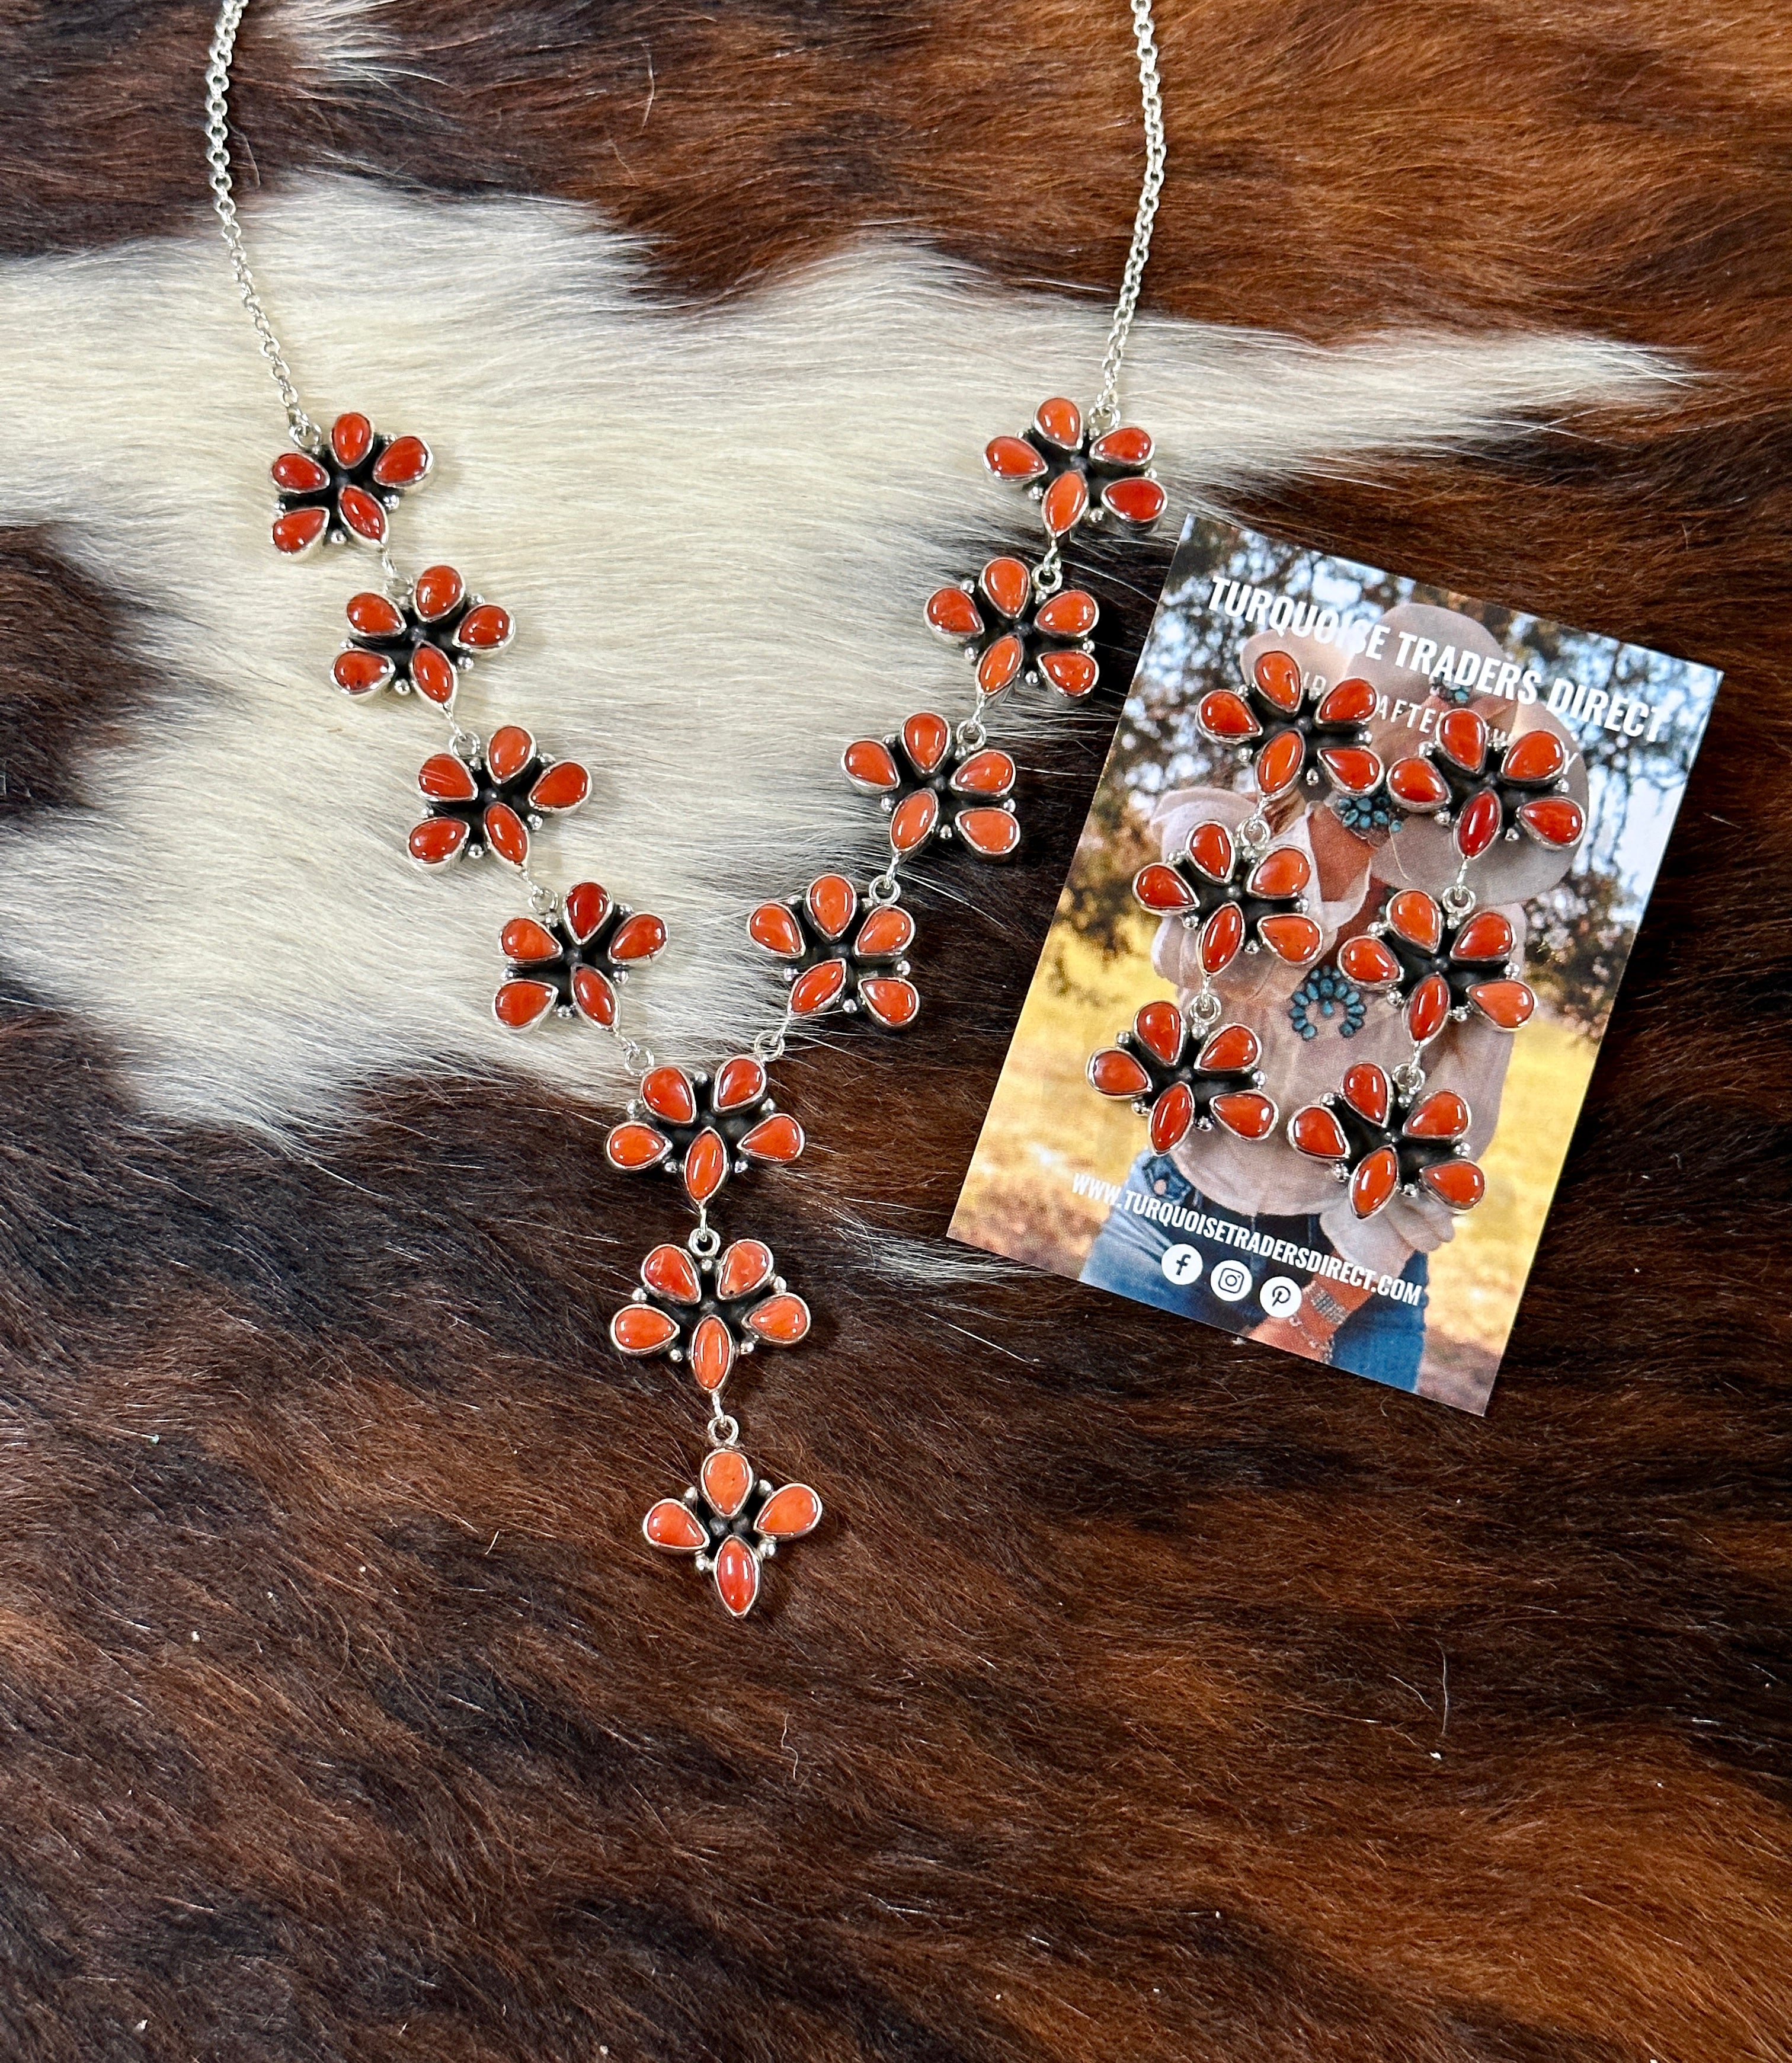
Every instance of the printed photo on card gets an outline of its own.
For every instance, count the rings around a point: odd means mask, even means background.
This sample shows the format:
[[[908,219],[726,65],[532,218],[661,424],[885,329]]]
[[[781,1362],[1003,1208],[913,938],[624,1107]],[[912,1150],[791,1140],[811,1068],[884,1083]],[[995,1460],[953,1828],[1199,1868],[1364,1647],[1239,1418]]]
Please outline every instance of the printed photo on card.
[[[956,1239],[1392,1386],[1485,1412],[1620,981],[1719,684],[1713,670],[1196,515],[1185,529],[952,1222]]]

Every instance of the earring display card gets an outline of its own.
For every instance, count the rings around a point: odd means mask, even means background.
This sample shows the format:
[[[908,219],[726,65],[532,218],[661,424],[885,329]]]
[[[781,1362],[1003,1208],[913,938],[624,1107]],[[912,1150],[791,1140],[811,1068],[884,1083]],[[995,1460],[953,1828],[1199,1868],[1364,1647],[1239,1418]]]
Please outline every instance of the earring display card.
[[[1720,681],[1710,669],[1196,515],[1186,529],[952,1221],[954,1238],[1463,1409],[1485,1411],[1611,1008]]]

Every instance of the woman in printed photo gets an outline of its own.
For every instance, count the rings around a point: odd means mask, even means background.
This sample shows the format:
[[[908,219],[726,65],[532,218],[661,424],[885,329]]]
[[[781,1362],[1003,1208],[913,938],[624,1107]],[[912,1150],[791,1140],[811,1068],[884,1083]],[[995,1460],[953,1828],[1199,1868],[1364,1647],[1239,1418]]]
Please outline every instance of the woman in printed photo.
[[[1374,1061],[1392,1077],[1415,1053],[1401,1010],[1348,981],[1338,963],[1340,949],[1378,919],[1392,894],[1413,887],[1439,897],[1457,878],[1461,861],[1448,826],[1424,816],[1394,818],[1384,798],[1364,801],[1304,786],[1264,806],[1248,769],[1236,786],[1176,790],[1159,798],[1150,826],[1167,859],[1183,853],[1196,825],[1214,820],[1231,830],[1261,812],[1276,847],[1296,847],[1311,863],[1307,908],[1324,936],[1316,957],[1294,967],[1267,951],[1243,951],[1211,982],[1223,1007],[1218,1023],[1246,1025],[1261,1044],[1258,1066],[1280,1116],[1268,1137],[1246,1141],[1219,1128],[1191,1130],[1167,1153],[1147,1148],[1137,1159],[1082,1269],[1083,1281],[1408,1389],[1416,1388],[1424,1350],[1429,1255],[1453,1235],[1452,1213],[1436,1196],[1398,1192],[1375,1215],[1360,1219],[1329,1165],[1298,1152],[1285,1136],[1289,1115],[1335,1089],[1353,1061]],[[1428,682],[1394,662],[1403,633],[1497,663],[1506,657],[1482,625],[1452,610],[1408,602],[1381,617],[1389,631],[1380,658],[1353,657],[1308,637],[1261,632],[1243,645],[1240,663],[1248,674],[1265,651],[1283,650],[1299,665],[1308,690],[1355,676],[1368,680],[1380,699],[1369,742],[1386,762],[1413,752],[1449,708],[1473,707],[1497,733],[1553,729],[1572,755],[1569,792],[1585,808],[1587,778],[1573,739],[1544,706]],[[1466,1148],[1478,1156],[1496,1131],[1513,1036],[1473,1012],[1450,1020],[1421,1055],[1427,1090],[1454,1089],[1473,1114]],[[1520,960],[1528,932],[1524,905],[1562,879],[1573,854],[1526,838],[1496,844],[1469,871],[1477,907],[1499,909],[1512,923]],[[1170,1248],[1193,1242],[1189,1213],[1231,1221],[1257,1240],[1352,1264],[1369,1281],[1345,1281],[1233,1245],[1202,1246],[1204,1265],[1194,1281],[1171,1281],[1163,1264]],[[1152,962],[1186,1007],[1201,987],[1195,931],[1174,916],[1160,923]],[[1300,1302],[1282,1316],[1262,1317],[1261,1289],[1271,1276],[1287,1276],[1300,1288]],[[1249,1270],[1250,1289],[1229,1301],[1213,1293],[1212,1265],[1223,1257]],[[1153,1199],[1177,1208],[1170,1224],[1140,1212]],[[1408,1286],[1397,1295],[1377,1291],[1388,1278]]]

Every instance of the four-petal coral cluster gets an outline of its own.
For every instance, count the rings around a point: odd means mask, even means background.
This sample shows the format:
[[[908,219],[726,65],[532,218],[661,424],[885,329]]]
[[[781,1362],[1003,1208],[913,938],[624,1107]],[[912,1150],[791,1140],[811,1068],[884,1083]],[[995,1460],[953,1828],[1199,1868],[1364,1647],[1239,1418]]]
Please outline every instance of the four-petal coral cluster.
[[[822,1500],[809,1486],[799,1482],[778,1486],[756,1475],[751,1464],[737,1447],[717,1447],[705,1458],[697,1482],[680,1498],[661,1498],[646,1514],[642,1529],[649,1544],[665,1552],[693,1555],[699,1571],[712,1575],[721,1602],[733,1618],[749,1611],[760,1594],[761,1566],[781,1545],[813,1532],[822,1516]]]

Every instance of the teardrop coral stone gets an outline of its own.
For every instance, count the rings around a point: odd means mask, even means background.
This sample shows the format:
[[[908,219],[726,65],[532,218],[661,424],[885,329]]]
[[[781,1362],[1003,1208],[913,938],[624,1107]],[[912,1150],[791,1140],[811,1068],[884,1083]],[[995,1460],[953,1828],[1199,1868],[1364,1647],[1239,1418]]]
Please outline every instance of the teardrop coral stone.
[[[432,867],[444,864],[459,856],[470,838],[469,826],[461,818],[437,818],[418,824],[409,834],[407,847],[412,858],[422,865]]]
[[[1350,1200],[1353,1212],[1359,1219],[1368,1219],[1385,1205],[1399,1186],[1399,1157],[1392,1146],[1383,1146],[1369,1155],[1355,1170],[1350,1185]]]
[[[1381,759],[1372,750],[1356,746],[1322,746],[1318,754],[1320,762],[1335,786],[1348,796],[1362,796],[1372,793],[1381,782],[1383,770]]]
[[[367,651],[358,647],[352,647],[339,653],[332,666],[332,677],[336,685],[346,693],[356,698],[369,694],[384,686],[394,674],[394,662],[389,655]]]
[[[521,963],[550,961],[559,958],[563,949],[560,942],[544,925],[532,917],[520,917],[508,921],[500,934],[500,949],[508,959]]]
[[[275,487],[285,493],[307,493],[320,492],[329,485],[330,476],[323,466],[309,454],[295,450],[280,453],[273,461],[270,469]]]
[[[1373,1125],[1386,1124],[1392,1108],[1392,1088],[1388,1076],[1380,1067],[1372,1063],[1360,1062],[1347,1070],[1342,1084],[1342,1096],[1352,1109]]]
[[[613,1166],[624,1172],[639,1172],[659,1164],[670,1151],[671,1143],[663,1134],[641,1123],[629,1121],[613,1128],[605,1140],[605,1155]]]
[[[1099,682],[1099,664],[1092,656],[1079,649],[1047,651],[1039,657],[1039,670],[1052,686],[1070,698],[1079,700],[1091,692]]]
[[[1081,410],[1073,400],[1059,396],[1043,402],[1036,411],[1035,422],[1039,432],[1063,449],[1074,450],[1083,442],[1083,428]]]
[[[504,783],[519,775],[536,756],[536,745],[531,733],[519,725],[504,725],[493,733],[487,747],[486,764],[493,779]]]
[[[372,545],[384,542],[387,532],[386,511],[379,501],[365,490],[356,485],[345,485],[338,496],[338,510],[343,523],[356,541]]]
[[[654,913],[642,911],[629,916],[618,927],[609,943],[608,954],[613,962],[628,965],[649,961],[665,948],[668,935],[665,922]]]
[[[557,1002],[557,991],[550,984],[533,979],[513,979],[501,985],[495,995],[493,1008],[497,1021],[507,1029],[515,1031],[528,1030],[544,1019]]]
[[[1550,781],[1558,777],[1567,762],[1567,752],[1560,738],[1552,730],[1540,726],[1522,733],[1513,740],[1505,754],[1501,770],[1503,778],[1530,784]]]
[[[1135,1015],[1132,1035],[1167,1067],[1175,1067],[1180,1057],[1187,1039],[1187,1020],[1175,1003],[1159,999],[1143,1005]]]
[[[697,1552],[707,1544],[707,1534],[689,1506],[678,1499],[664,1498],[657,1502],[647,1514],[642,1526],[646,1538],[656,1547],[671,1552]]]
[[[902,737],[904,747],[915,768],[923,775],[931,774],[942,762],[950,743],[951,729],[946,718],[932,711],[919,711],[910,716],[902,726]]]
[[[720,1389],[731,1369],[734,1357],[734,1341],[726,1325],[717,1317],[711,1314],[701,1319],[694,1330],[689,1352],[692,1375],[703,1390],[712,1393]]]
[[[1451,798],[1448,785],[1426,757],[1413,754],[1395,762],[1388,774],[1388,787],[1396,802],[1407,809],[1416,811],[1430,811],[1442,808]]]
[[[1363,934],[1346,941],[1339,954],[1339,967],[1348,979],[1360,987],[1380,987],[1396,981],[1401,971],[1399,962],[1381,941]]]
[[[372,469],[372,478],[380,485],[403,490],[418,485],[429,471],[433,460],[428,448],[419,437],[408,434],[392,440],[381,452]]]
[[[565,919],[575,942],[583,944],[595,935],[610,911],[611,903],[608,891],[598,883],[589,881],[575,883],[566,893],[564,907]]]
[[[1245,927],[1242,914],[1236,903],[1227,903],[1215,910],[1200,933],[1199,954],[1202,970],[1210,975],[1222,972],[1233,961],[1244,943]]]
[[[1488,744],[1488,728],[1484,720],[1473,710],[1452,710],[1444,715],[1437,726],[1437,741],[1444,754],[1466,773],[1478,774],[1485,763]]]
[[[685,1155],[682,1172],[685,1187],[693,1200],[700,1204],[708,1201],[722,1185],[728,1171],[728,1150],[719,1133],[712,1128],[706,1128],[693,1140]]]
[[[366,457],[373,444],[373,427],[366,415],[350,411],[336,417],[330,433],[331,449],[338,463],[344,468],[355,468]]]
[[[1364,722],[1374,715],[1376,694],[1372,684],[1360,677],[1353,677],[1339,683],[1325,695],[1319,706],[1316,721],[1328,726]]]
[[[315,546],[323,537],[327,527],[327,511],[320,506],[299,509],[276,517],[271,527],[272,540],[277,549],[286,555],[297,557]]]
[[[712,1509],[723,1519],[731,1519],[741,1510],[753,1486],[751,1464],[735,1449],[717,1449],[706,1458],[700,1474],[700,1486]]]
[[[1149,1092],[1151,1079],[1136,1058],[1119,1048],[1108,1048],[1097,1052],[1088,1062],[1087,1073],[1091,1084],[1101,1095],[1129,1100]]]
[[[868,792],[884,793],[899,786],[901,776],[889,749],[880,740],[861,739],[849,746],[842,757],[842,766],[850,781]]]
[[[578,965],[571,971],[570,984],[574,1003],[581,1015],[589,1022],[606,1029],[614,1023],[616,1014],[616,994],[609,979],[599,970]]]
[[[1425,953],[1436,952],[1440,942],[1443,927],[1442,912],[1433,899],[1422,890],[1404,890],[1395,895],[1387,907],[1386,919],[1388,926],[1399,937]]]
[[[591,787],[589,773],[581,762],[562,759],[548,769],[534,784],[528,793],[528,803],[532,810],[557,813],[576,808],[588,798]]]
[[[1432,973],[1421,980],[1408,1000],[1405,1013],[1408,1032],[1416,1045],[1423,1045],[1436,1036],[1448,1021],[1452,999],[1448,983],[1441,974]]]
[[[1171,914],[1191,908],[1197,899],[1188,885],[1175,871],[1163,863],[1152,863],[1139,871],[1133,883],[1135,898],[1147,909],[1158,914]]]
[[[1008,753],[994,748],[986,748],[974,754],[954,770],[949,785],[955,794],[1000,798],[1008,794],[1018,778],[1015,763]]]
[[[870,975],[862,978],[858,986],[859,999],[867,1011],[878,1024],[891,1029],[905,1028],[918,1015],[920,1005],[919,991],[906,979],[890,975]]]
[[[1345,1158],[1348,1152],[1348,1140],[1336,1118],[1327,1107],[1317,1104],[1306,1106],[1296,1113],[1290,1124],[1291,1141],[1300,1151],[1314,1158],[1333,1161]]]
[[[938,798],[930,790],[912,793],[898,806],[890,820],[890,833],[892,847],[898,853],[909,853],[924,843],[937,826],[938,817]]]
[[[844,960],[835,957],[809,969],[792,984],[789,997],[789,1008],[797,1016],[811,1016],[824,1011],[838,1000],[847,981],[847,968]]]
[[[455,641],[463,647],[481,652],[497,651],[508,642],[513,633],[513,622],[508,612],[495,605],[483,604],[469,611],[453,631]]]
[[[1260,942],[1288,965],[1301,966],[1317,956],[1324,943],[1324,934],[1316,920],[1300,914],[1285,913],[1267,915],[1260,919],[1256,927]]]
[[[669,1064],[653,1068],[643,1077],[641,1086],[641,1099],[653,1112],[670,1124],[684,1124],[695,1121],[697,1101],[692,1084],[681,1069]]]
[[[758,1593],[760,1574],[759,1562],[750,1549],[739,1538],[729,1537],[723,1541],[717,1554],[714,1568],[715,1583],[725,1608],[736,1618],[742,1617],[751,1609]]]
[[[1525,983],[1514,979],[1489,982],[1476,986],[1469,991],[1469,1001],[1491,1022],[1503,1031],[1514,1031],[1527,1022],[1534,1012],[1537,1001],[1533,992]]]
[[[428,642],[419,644],[412,652],[410,664],[410,678],[418,691],[433,704],[444,708],[452,702],[457,685],[457,676],[453,665],[437,647]]]
[[[1023,643],[1019,636],[1011,631],[996,640],[983,654],[977,667],[977,683],[979,692],[986,697],[993,697],[1009,689],[1021,674],[1025,655]]]
[[[1250,875],[1248,885],[1251,895],[1278,899],[1298,895],[1307,888],[1311,877],[1311,865],[1305,854],[1296,847],[1281,847],[1267,853]]]
[[[1469,1107],[1464,1097],[1452,1090],[1439,1090],[1428,1096],[1409,1116],[1404,1127],[1404,1132],[1413,1138],[1452,1141],[1466,1134],[1471,1121]]]
[[[1240,1138],[1253,1142],[1266,1137],[1274,1130],[1278,1114],[1276,1104],[1267,1096],[1256,1092],[1238,1092],[1215,1096],[1209,1105],[1210,1116],[1219,1124]]]
[[[1094,597],[1085,590],[1069,588],[1046,601],[1036,612],[1035,621],[1038,629],[1052,637],[1074,638],[1088,636],[1094,629],[1099,619],[1099,606]]]
[[[520,817],[506,804],[496,802],[487,808],[482,822],[486,844],[495,855],[511,866],[520,868],[526,864],[529,849],[528,833]]]
[[[985,448],[986,464],[997,477],[1012,484],[1024,485],[1036,480],[1047,470],[1046,460],[1031,443],[1017,436],[1002,436],[992,440]]]
[[[1516,939],[1512,924],[1501,911],[1486,909],[1473,915],[1457,934],[1452,944],[1452,959],[1465,961],[1503,960],[1513,951]]]
[[[712,1107],[718,1112],[733,1112],[757,1101],[765,1094],[768,1080],[764,1066],[752,1056],[735,1056],[725,1061],[716,1076],[712,1093]]]
[[[786,1164],[800,1157],[806,1141],[801,1126],[786,1113],[774,1112],[753,1128],[739,1141],[739,1151],[745,1158],[763,1164]]]
[[[762,1241],[749,1238],[733,1241],[723,1253],[717,1265],[716,1278],[717,1296],[725,1301],[733,1301],[759,1289],[773,1274],[776,1263],[770,1249]]]
[[[1254,1068],[1260,1056],[1260,1044],[1256,1034],[1248,1027],[1239,1024],[1222,1026],[1208,1038],[1199,1055],[1198,1067],[1205,1073],[1231,1073]]]
[[[412,603],[419,617],[431,622],[447,614],[463,599],[465,585],[457,570],[448,565],[436,565],[426,569],[418,575],[412,589]]]
[[[701,1300],[702,1291],[701,1277],[694,1260],[685,1249],[667,1242],[653,1249],[641,1265],[641,1279],[646,1286],[676,1302],[693,1305]]]
[[[1526,802],[1518,809],[1518,818],[1523,827],[1545,844],[1558,848],[1572,846],[1578,841],[1584,828],[1584,815],[1580,806],[1568,796],[1549,796]]]
[[[861,961],[889,960],[906,951],[913,941],[915,929],[914,919],[906,910],[893,905],[872,911],[861,928],[852,949],[855,958]]]
[[[967,641],[980,635],[983,629],[982,620],[971,597],[958,586],[946,586],[936,590],[930,597],[926,608],[926,620],[936,632],[954,641]]]
[[[754,1524],[761,1534],[781,1540],[801,1538],[815,1529],[822,1514],[822,1507],[818,1494],[806,1484],[790,1484],[776,1491],[760,1510]]]
[[[1187,1083],[1174,1083],[1157,1100],[1150,1117],[1149,1136],[1153,1151],[1159,1153],[1168,1152],[1186,1136],[1194,1124],[1195,1108],[1193,1092]]]
[[[1002,616],[1011,620],[1021,616],[1031,594],[1031,578],[1028,567],[1019,558],[1003,555],[988,561],[979,576],[979,584],[986,597]]]
[[[384,595],[373,591],[364,591],[352,597],[344,610],[352,629],[364,637],[385,638],[398,636],[404,629],[404,616],[394,603]]]
[[[666,1349],[679,1337],[679,1325],[668,1313],[651,1305],[631,1303],[624,1306],[613,1318],[610,1329],[613,1342],[621,1351],[630,1354],[649,1354]]]
[[[978,808],[960,811],[954,819],[954,828],[962,841],[982,859],[998,859],[1010,856],[1018,847],[1021,834],[1017,820],[1011,813],[998,808]]]
[[[1261,726],[1244,698],[1231,689],[1219,689],[1206,694],[1197,706],[1197,723],[1205,736],[1219,742],[1238,742],[1253,739],[1261,734]]]
[[[793,912],[783,904],[765,903],[753,911],[749,920],[749,937],[764,949],[785,958],[798,958],[803,953],[804,942],[801,929]]]
[[[1088,506],[1087,485],[1082,474],[1073,470],[1060,473],[1047,491],[1041,505],[1041,513],[1047,529],[1056,537],[1069,533],[1082,519]]]
[[[1139,532],[1151,529],[1161,517],[1167,505],[1167,492],[1158,481],[1142,477],[1111,481],[1103,490],[1102,501],[1107,509],[1131,529]]]
[[[1304,694],[1301,670],[1292,656],[1284,649],[1269,649],[1259,655],[1253,667],[1253,677],[1259,690],[1276,708],[1286,714],[1292,714],[1300,708]]]
[[[822,936],[832,941],[842,936],[852,923],[858,907],[858,895],[852,883],[839,874],[826,874],[817,878],[810,885],[806,898],[809,915]]]
[[[1470,798],[1457,819],[1454,837],[1458,851],[1466,859],[1473,859],[1486,851],[1498,837],[1503,816],[1498,796],[1492,788],[1483,788]]]
[[[1200,871],[1213,881],[1222,883],[1230,880],[1236,862],[1235,846],[1226,826],[1215,820],[1204,820],[1192,828],[1187,847],[1188,858]]]
[[[1421,1181],[1453,1211],[1461,1212],[1473,1208],[1485,1196],[1485,1181],[1482,1169],[1471,1160],[1451,1159],[1423,1170]]]
[[[1122,425],[1101,436],[1093,445],[1091,456],[1103,465],[1143,466],[1150,461],[1154,447],[1151,435],[1136,426]]]
[[[748,1313],[744,1323],[757,1337],[771,1345],[794,1345],[805,1337],[811,1327],[811,1314],[803,1299],[788,1293],[781,1293],[765,1300]]]

